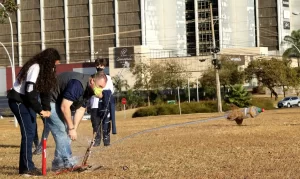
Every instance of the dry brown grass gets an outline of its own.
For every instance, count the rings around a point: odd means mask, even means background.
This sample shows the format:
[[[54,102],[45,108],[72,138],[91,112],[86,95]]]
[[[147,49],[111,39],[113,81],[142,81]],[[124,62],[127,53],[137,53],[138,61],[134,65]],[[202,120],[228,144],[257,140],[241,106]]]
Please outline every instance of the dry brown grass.
[[[92,156],[89,161],[92,165],[103,165],[100,169],[90,173],[72,173],[56,176],[50,171],[45,178],[130,178],[134,179],[139,178],[259,178],[300,178],[300,163],[298,157],[300,153],[299,147],[300,143],[300,108],[286,109],[267,111],[255,118],[245,119],[242,126],[238,126],[235,122],[224,119],[177,127],[163,129],[141,134],[112,145],[106,148],[102,146],[93,149]],[[1,154],[0,161],[0,178],[19,178],[17,173],[20,137],[19,128],[14,128],[13,123],[8,120],[0,120],[0,150]],[[178,123],[208,118],[220,114],[199,114],[176,116],[167,116],[124,119],[121,112],[117,121],[118,133],[112,137],[112,142],[139,131],[168,124]],[[83,121],[78,132],[80,136],[78,140],[72,144],[75,156],[83,156],[92,134],[90,121]],[[53,157],[53,140],[50,136],[48,151],[48,167]],[[41,156],[34,156],[34,160],[37,166],[41,166]],[[42,124],[39,120],[39,134],[42,129]]]

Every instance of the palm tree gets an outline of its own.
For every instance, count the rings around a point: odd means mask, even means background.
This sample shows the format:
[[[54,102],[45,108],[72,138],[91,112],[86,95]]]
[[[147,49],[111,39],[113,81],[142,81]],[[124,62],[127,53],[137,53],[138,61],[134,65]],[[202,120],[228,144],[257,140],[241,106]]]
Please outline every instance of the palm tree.
[[[293,31],[292,32],[290,37],[289,35],[284,37],[284,41],[291,45],[291,47],[285,50],[284,54],[283,52],[283,57],[286,58],[295,57],[297,58],[298,66],[298,67],[300,66],[299,62],[300,54],[300,28],[299,30]]]
[[[117,98],[117,102],[119,102],[119,98],[121,94],[123,88],[124,89],[125,87],[125,90],[129,89],[129,86],[127,80],[122,80],[121,78],[114,76],[116,77],[112,77],[113,85],[114,83],[115,93]]]
[[[249,105],[250,103],[250,99],[251,99],[250,95],[246,89],[241,85],[239,84],[231,86],[230,85],[230,90],[228,94],[225,95],[225,99],[226,103],[233,104],[239,107],[245,107]]]
[[[112,77],[112,82],[113,80],[114,87],[117,93],[120,93],[122,90],[123,89],[125,88],[125,90],[129,89],[129,86],[127,80],[120,79],[119,77]]]

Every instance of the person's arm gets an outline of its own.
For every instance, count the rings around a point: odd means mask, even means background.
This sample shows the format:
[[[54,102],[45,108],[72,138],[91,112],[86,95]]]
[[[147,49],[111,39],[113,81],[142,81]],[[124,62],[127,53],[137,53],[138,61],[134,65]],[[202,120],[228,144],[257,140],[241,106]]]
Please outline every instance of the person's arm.
[[[85,113],[86,109],[85,107],[81,107],[79,108],[75,111],[74,118],[74,126],[76,131],[77,129],[79,125],[79,124],[83,118],[83,117]]]
[[[64,118],[68,128],[68,134],[71,139],[72,140],[76,140],[77,138],[77,133],[72,120],[71,110],[71,106],[73,103],[74,102],[67,99],[63,99],[62,102],[61,106],[61,110],[63,114]]]
[[[41,101],[42,109],[47,111],[51,111],[50,101],[51,103],[50,93],[40,93],[40,97]]]
[[[64,98],[62,101],[61,106],[61,110],[64,117],[64,119],[67,125],[68,129],[75,129],[74,124],[73,126],[71,111],[71,106],[73,103],[74,102]]]
[[[71,109],[71,105],[72,105],[74,101],[76,101],[83,95],[84,91],[81,83],[77,80],[70,80],[65,89],[63,95],[63,99],[61,105],[61,110],[68,128],[68,132],[69,136],[72,140],[76,140],[77,136],[77,134],[75,126],[72,120]]]
[[[35,112],[39,114],[43,117],[49,117],[50,115],[50,111],[46,111],[42,109],[42,106],[38,100],[38,93],[36,89],[36,82],[39,75],[40,69],[39,65],[37,64],[33,64],[28,70],[26,78],[25,87],[25,95],[30,106]]]

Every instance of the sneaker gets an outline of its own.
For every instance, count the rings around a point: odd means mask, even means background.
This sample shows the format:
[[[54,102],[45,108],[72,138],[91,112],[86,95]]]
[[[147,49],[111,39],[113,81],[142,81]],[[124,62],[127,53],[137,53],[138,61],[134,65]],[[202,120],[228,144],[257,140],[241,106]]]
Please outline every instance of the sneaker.
[[[62,160],[60,159],[54,159],[52,162],[52,164],[51,171],[55,171],[54,172],[59,170],[63,168],[64,168],[64,164]]]
[[[109,146],[110,144],[110,136],[109,135],[107,136],[103,139],[104,146]]]
[[[95,142],[93,145],[93,147],[95,147],[100,146],[100,142]]]
[[[43,147],[39,146],[33,151],[33,155],[38,155],[42,154],[42,148]]]
[[[101,146],[100,145],[101,141],[99,140],[101,139],[96,139],[94,145],[93,143],[93,147]]]
[[[41,170],[37,168],[33,168],[32,170],[26,171],[21,174],[21,175],[26,177],[35,176],[41,176],[42,174]]]

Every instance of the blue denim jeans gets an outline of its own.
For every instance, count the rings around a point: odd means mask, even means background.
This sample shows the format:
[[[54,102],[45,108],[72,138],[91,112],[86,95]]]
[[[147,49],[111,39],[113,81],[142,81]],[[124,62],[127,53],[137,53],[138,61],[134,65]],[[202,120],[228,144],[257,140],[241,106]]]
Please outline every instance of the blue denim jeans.
[[[72,167],[75,163],[74,159],[72,157],[71,145],[71,141],[68,135],[67,128],[65,124],[64,118],[59,105],[56,104],[51,102],[51,116],[45,120],[46,122],[46,126],[48,126],[52,134],[55,141],[56,146],[55,150],[54,159],[52,162],[52,169],[55,170],[63,168],[68,168]]]
[[[47,123],[46,124],[46,120],[48,120],[48,118],[42,118],[44,126],[42,134],[41,140],[40,140],[38,145],[37,148],[42,149],[42,146],[44,138],[48,139],[48,137],[50,133],[50,129]],[[35,139],[33,140],[36,140],[36,136]],[[35,144],[35,141],[34,142]]]
[[[49,124],[47,124],[46,120],[49,118],[45,118],[45,120],[43,117],[44,128],[43,131],[41,139],[41,144],[44,138],[46,138],[47,139],[49,135],[50,131]]]

